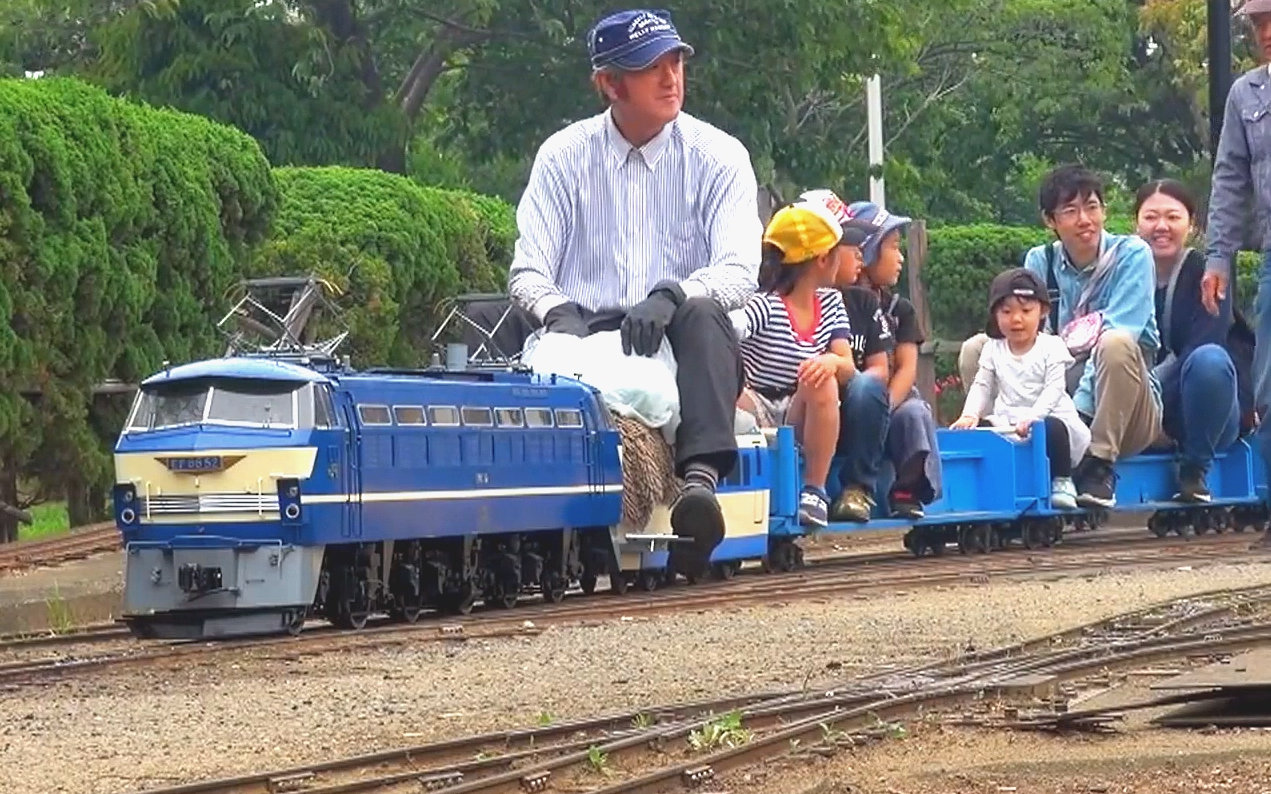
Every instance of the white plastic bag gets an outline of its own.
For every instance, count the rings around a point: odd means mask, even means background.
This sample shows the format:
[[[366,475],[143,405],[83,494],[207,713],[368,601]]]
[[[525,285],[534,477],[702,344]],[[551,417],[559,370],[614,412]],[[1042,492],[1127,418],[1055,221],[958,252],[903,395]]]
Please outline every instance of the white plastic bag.
[[[668,341],[664,338],[656,356],[623,355],[620,331],[615,330],[579,338],[569,334],[551,333],[531,337],[526,343],[521,360],[538,375],[555,374],[575,378],[599,390],[609,408],[622,415],[632,417],[652,428],[660,428],[669,443],[673,443],[680,420],[678,387],[676,381],[676,363]]]

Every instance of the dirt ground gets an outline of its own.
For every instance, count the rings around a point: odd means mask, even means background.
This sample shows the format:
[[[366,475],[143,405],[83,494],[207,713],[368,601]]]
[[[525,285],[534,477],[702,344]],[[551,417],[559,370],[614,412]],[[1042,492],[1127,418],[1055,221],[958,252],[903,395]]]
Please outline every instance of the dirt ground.
[[[123,552],[112,552],[55,566],[0,573],[0,634],[45,630],[56,627],[108,621],[119,615],[123,586]]]

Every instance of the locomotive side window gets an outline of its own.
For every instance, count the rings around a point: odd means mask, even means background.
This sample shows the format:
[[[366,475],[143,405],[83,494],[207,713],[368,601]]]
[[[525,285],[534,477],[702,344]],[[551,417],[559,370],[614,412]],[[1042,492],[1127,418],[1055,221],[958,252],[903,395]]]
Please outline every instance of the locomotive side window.
[[[523,411],[518,408],[496,408],[495,413],[498,427],[513,427],[518,428],[524,425]]]
[[[494,423],[491,409],[483,407],[465,407],[461,409],[463,424],[468,426],[487,427],[491,427]]]
[[[553,422],[552,412],[550,408],[533,407],[529,407],[524,409],[526,426],[530,428],[534,428],[553,427]]]
[[[428,410],[429,420],[433,426],[451,427],[460,425],[459,411],[454,406],[430,406]]]
[[[358,408],[360,419],[364,425],[372,425],[379,426],[392,424],[389,408],[383,405],[359,405]]]
[[[314,388],[314,428],[332,428],[337,426],[336,414],[332,397],[328,386],[318,383]]]
[[[557,426],[561,428],[579,428],[583,427],[582,414],[580,410],[574,409],[556,409],[556,418]]]
[[[425,416],[423,406],[393,406],[393,412],[395,420],[398,425],[425,425]]]

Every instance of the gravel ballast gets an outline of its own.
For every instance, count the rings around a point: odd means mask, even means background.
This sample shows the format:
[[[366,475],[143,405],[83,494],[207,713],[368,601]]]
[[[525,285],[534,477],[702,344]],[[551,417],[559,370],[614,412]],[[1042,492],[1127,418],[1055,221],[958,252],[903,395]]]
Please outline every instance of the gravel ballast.
[[[284,648],[186,661],[181,669],[119,668],[4,692],[0,699],[0,760],[7,794],[109,794],[277,768],[491,730],[534,726],[544,719],[565,720],[665,703],[838,680],[887,665],[910,664],[963,650],[1003,645],[1191,593],[1271,582],[1271,566],[1251,563],[1154,572],[1122,573],[1058,581],[1005,582],[828,601],[792,603],[608,622],[597,626],[551,628],[538,637],[392,646],[308,656]]]

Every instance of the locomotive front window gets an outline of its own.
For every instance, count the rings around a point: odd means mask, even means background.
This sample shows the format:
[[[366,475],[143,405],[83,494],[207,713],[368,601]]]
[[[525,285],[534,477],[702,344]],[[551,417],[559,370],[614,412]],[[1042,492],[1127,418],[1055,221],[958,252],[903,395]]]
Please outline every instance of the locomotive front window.
[[[140,432],[197,424],[211,424],[288,429],[297,428],[298,396],[305,385],[291,382],[218,379],[210,381],[202,379],[159,385],[145,389],[138,394],[127,424],[127,431]]]

